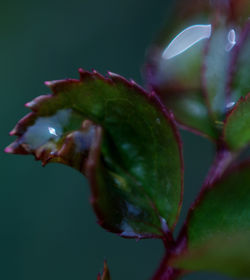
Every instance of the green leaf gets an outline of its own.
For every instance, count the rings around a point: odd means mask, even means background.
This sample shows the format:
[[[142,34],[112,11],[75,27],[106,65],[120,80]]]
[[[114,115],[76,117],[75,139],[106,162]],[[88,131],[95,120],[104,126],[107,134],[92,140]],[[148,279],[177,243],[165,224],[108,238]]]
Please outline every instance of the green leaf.
[[[170,264],[176,267],[180,267],[184,270],[189,271],[212,271],[217,272],[228,275],[234,277],[243,277],[249,279],[250,275],[249,259],[250,259],[249,247],[250,243],[250,231],[239,232],[231,234],[227,239],[223,234],[218,234],[205,243],[196,248],[193,248],[183,254],[183,255],[172,260]]]
[[[235,34],[235,31],[230,31],[230,27],[223,22],[216,25],[213,25],[211,34],[204,59],[204,74],[203,72],[204,88],[209,102],[210,110],[213,115],[213,119],[216,121],[222,121],[224,118],[226,110],[226,86],[228,74],[229,65],[231,56],[231,50],[234,46],[233,43],[229,44],[228,39],[229,33],[232,32]]]
[[[240,96],[244,96],[250,91],[249,84],[249,36],[250,26],[246,16],[249,12],[250,6],[248,0],[213,1],[210,6],[208,1],[181,1],[177,11],[172,13],[167,23],[166,31],[162,32],[162,36],[151,47],[148,52],[145,74],[148,85],[160,95],[165,105],[172,110],[178,122],[182,127],[215,140],[220,137],[223,126],[223,122],[228,111]]]
[[[162,32],[161,36],[151,47],[148,53],[145,73],[147,82],[151,88],[160,95],[165,105],[172,110],[179,124],[184,128],[213,139],[217,139],[217,130],[214,126],[214,124],[209,115],[206,97],[202,89],[202,81],[201,77],[204,54],[204,50],[208,40],[211,26],[209,16],[209,6],[208,2],[202,1],[192,1],[192,5],[186,1],[180,1],[181,4],[177,11],[172,13],[166,25],[166,30]]]
[[[217,139],[217,132],[215,128],[213,128],[213,123],[210,119],[208,115],[208,111],[203,99],[201,91],[191,92],[175,93],[171,96],[165,97],[167,96],[161,96],[165,105],[173,110],[175,116],[180,126],[189,130],[197,134],[202,135],[211,139]]]
[[[223,121],[227,112],[241,96],[245,96],[247,92],[246,90],[249,86],[248,80],[246,77],[248,73],[249,63],[248,64],[249,56],[249,46],[248,42],[249,36],[250,26],[246,19],[242,20],[242,18],[238,16],[238,11],[243,9],[243,6],[248,9],[247,4],[242,2],[240,6],[240,1],[236,2],[232,0],[231,11],[224,16],[222,15],[213,21],[211,36],[205,52],[203,70],[204,68],[203,79],[204,89],[209,101],[210,110],[216,123]]]
[[[87,176],[91,185],[92,195],[91,201],[101,226],[124,237],[136,238],[161,237],[169,230],[174,228],[180,210],[182,198],[182,161],[179,140],[173,121],[170,116],[162,106],[156,95],[146,93],[133,82],[129,82],[115,74],[109,73],[109,77],[105,78],[96,72],[91,73],[80,70],[80,80],[69,80],[46,83],[53,90],[53,95],[41,96],[26,105],[34,111],[20,121],[11,133],[18,136],[17,140],[6,149],[7,152],[24,154],[31,153],[45,164],[49,162],[59,162],[72,166]]]
[[[239,276],[250,277],[250,265],[249,267],[250,253],[249,247],[250,245],[250,162],[229,171],[210,188],[204,191],[194,207],[190,210],[186,226],[187,249],[181,254],[173,258],[170,263],[175,267],[187,270],[210,270],[219,272],[234,276]]]
[[[246,97],[242,97],[228,116],[225,122],[224,129],[224,140],[227,144],[228,146],[231,150],[235,150],[243,148],[250,143],[250,129],[249,131],[250,123],[250,95],[249,93]]]
[[[231,76],[229,82],[229,86],[231,90],[231,102],[237,102],[241,96],[246,96],[250,91],[250,84],[249,80],[250,66],[250,21],[245,26],[242,32],[239,36],[239,44],[238,49],[236,49],[235,57],[232,59],[231,66],[232,71]],[[249,15],[250,13],[250,4],[249,6]]]
[[[248,91],[244,90],[249,87],[248,79],[246,77],[249,71],[249,41],[248,43],[250,27],[249,22],[250,5],[248,0],[231,0],[229,1],[218,1],[217,5],[219,5],[217,13],[214,13],[214,17],[212,23],[212,33],[205,51],[204,64],[203,68],[204,72],[203,78],[204,82],[204,88],[208,97],[210,105],[210,109],[214,116],[215,121],[222,121],[232,102],[236,102],[240,97],[245,95]]]
[[[107,263],[108,262],[104,261],[104,267],[103,272],[102,274],[98,274],[97,280],[111,280],[109,269],[107,265]]]

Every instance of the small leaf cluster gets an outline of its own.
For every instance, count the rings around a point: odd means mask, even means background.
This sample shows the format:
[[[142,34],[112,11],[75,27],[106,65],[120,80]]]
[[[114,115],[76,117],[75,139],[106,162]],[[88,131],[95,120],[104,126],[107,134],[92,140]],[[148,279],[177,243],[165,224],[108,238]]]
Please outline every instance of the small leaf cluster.
[[[80,78],[46,82],[52,93],[38,97],[25,105],[32,111],[18,122],[10,134],[17,136],[16,140],[6,148],[6,152],[17,154],[32,154],[45,165],[51,162],[61,163],[73,167],[87,177],[91,190],[91,203],[101,226],[107,230],[125,238],[161,238],[166,248],[166,254],[153,279],[158,280],[178,279],[183,275],[191,271],[210,270],[237,277],[250,277],[250,160],[245,156],[250,140],[250,4],[248,0],[207,1],[179,1],[175,11],[166,24],[166,28],[148,50],[143,73],[146,81],[147,91],[135,83],[111,72],[104,76],[95,71],[90,72],[79,69]],[[186,220],[178,237],[174,238],[173,233],[180,214],[183,198],[183,179],[184,171],[181,141],[178,126],[210,139],[216,146],[216,153],[214,162],[195,201],[189,210]],[[103,274],[97,277],[102,280],[111,278],[105,261]]]

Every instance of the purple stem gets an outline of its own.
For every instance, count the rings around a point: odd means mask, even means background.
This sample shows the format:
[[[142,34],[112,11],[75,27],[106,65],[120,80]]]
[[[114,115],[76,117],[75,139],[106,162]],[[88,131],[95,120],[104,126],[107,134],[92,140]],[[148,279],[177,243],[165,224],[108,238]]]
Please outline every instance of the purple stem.
[[[181,254],[182,251],[185,250],[187,244],[186,235],[186,222],[177,241],[172,240],[168,237],[164,243],[166,248],[166,253],[158,269],[152,279],[153,280],[174,280],[178,279],[181,275],[185,274],[185,271],[173,268],[169,266],[169,261],[172,255],[176,255]],[[235,158],[237,154],[233,153],[227,149],[223,143],[217,144],[216,156],[211,168],[208,173],[201,190],[201,193],[206,189],[212,186],[216,180],[217,180],[222,176],[225,171],[230,165]]]
[[[211,168],[208,173],[202,187],[202,190],[206,188],[208,188],[212,186],[216,180],[217,180],[222,176],[224,172],[229,166],[232,162],[233,160],[236,156],[236,154],[230,151],[223,145],[219,145],[218,144],[215,158]]]
[[[160,266],[153,277],[152,280],[174,280],[178,278],[182,273],[182,271],[171,267],[168,265],[168,261],[170,257],[171,253],[166,253],[166,254],[162,261]]]
[[[172,242],[164,243],[166,249],[166,253],[158,269],[152,279],[153,280],[175,280],[179,278],[182,275],[186,273],[185,271],[178,269],[169,266],[169,261],[172,257],[172,256],[181,254],[186,248],[187,241],[186,239],[186,235],[181,233],[177,241],[172,240]]]

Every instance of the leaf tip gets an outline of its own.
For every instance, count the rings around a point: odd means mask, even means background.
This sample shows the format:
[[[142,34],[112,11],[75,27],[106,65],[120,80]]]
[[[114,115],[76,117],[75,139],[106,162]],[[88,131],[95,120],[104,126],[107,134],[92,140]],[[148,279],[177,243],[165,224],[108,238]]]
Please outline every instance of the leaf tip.
[[[109,71],[107,71],[108,75],[112,78],[113,77],[119,77],[121,76],[113,72]]]
[[[57,84],[61,81],[55,80],[53,81],[46,81],[44,82],[45,86],[48,86],[46,87],[50,88],[53,93],[56,93],[57,90],[56,89]],[[29,105],[29,102],[28,103]]]
[[[11,154],[13,153],[13,148],[12,150],[11,145],[10,145],[8,146],[4,149],[5,154],[6,153]]]
[[[26,151],[25,147],[18,145],[20,144],[16,141],[7,146],[4,150],[5,153],[10,154],[21,154],[23,155],[28,154],[27,149]]]
[[[128,84],[127,80],[118,74],[114,73],[115,72],[108,71],[108,74],[112,81],[115,82],[120,82]]]
[[[51,87],[53,83],[52,81],[45,81],[44,83],[47,87]]]
[[[13,128],[9,133],[10,136],[15,136],[17,132],[16,129],[17,128]]]
[[[80,80],[82,81],[86,78],[91,76],[91,73],[89,71],[82,69],[84,68],[80,68],[79,67],[78,72],[80,76]]]
[[[25,103],[25,105],[24,106],[29,109],[33,109],[32,108],[34,105],[34,101],[32,101]]]

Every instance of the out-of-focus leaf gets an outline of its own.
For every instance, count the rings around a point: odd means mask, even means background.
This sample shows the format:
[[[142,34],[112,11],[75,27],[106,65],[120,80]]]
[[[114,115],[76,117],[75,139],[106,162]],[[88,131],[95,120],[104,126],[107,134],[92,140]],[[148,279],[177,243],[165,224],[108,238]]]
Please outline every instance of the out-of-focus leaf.
[[[106,78],[95,72],[91,73],[80,70],[81,80],[69,80],[50,82],[46,84],[52,89],[53,95],[40,96],[26,105],[34,111],[17,124],[12,133],[18,136],[17,140],[5,150],[10,153],[33,154],[45,164],[49,162],[59,162],[72,166],[87,176],[91,185],[92,195],[91,200],[101,226],[124,237],[136,238],[161,237],[168,231],[174,228],[180,209],[182,198],[182,161],[179,138],[171,117],[162,106],[156,95],[146,93],[133,82],[129,82],[117,75],[112,73]]]
[[[249,68],[249,46],[248,42],[249,38],[249,25],[245,16],[242,16],[238,13],[244,11],[250,14],[250,5],[245,0],[241,1],[230,0],[226,1],[217,1],[218,8],[213,11],[211,35],[204,51],[203,70],[202,76],[203,82],[203,89],[208,100],[209,111],[211,112],[215,125],[224,120],[227,112],[241,96],[245,96],[250,89],[248,79],[246,78]]]
[[[210,270],[219,272],[234,276],[239,276],[250,277],[250,265],[249,267],[250,253],[249,247],[250,245],[250,164],[246,163],[237,167],[226,174],[210,188],[204,191],[194,207],[190,211],[186,228],[187,248],[183,253],[173,258],[170,263],[175,267],[190,270]]]
[[[245,26],[241,34],[237,35],[239,36],[238,40],[239,42],[238,47],[235,51],[234,56],[231,62],[231,72],[229,78],[229,82],[228,86],[230,89],[231,94],[230,98],[230,102],[236,103],[240,97],[246,96],[250,91],[250,82],[249,78],[250,68],[250,20]],[[249,15],[250,13],[250,4],[249,6]]]
[[[246,232],[236,232],[231,234],[230,237],[226,237],[222,234],[218,234],[203,244],[200,244],[199,247],[195,247],[186,252],[182,255],[173,259],[170,264],[176,267],[181,268],[188,271],[212,271],[222,273],[230,276],[237,277],[242,277],[246,278],[250,277],[250,268],[249,264],[250,256],[249,248],[250,244],[250,231]]]
[[[190,0],[192,1],[180,1],[177,11],[172,13],[167,23],[166,31],[162,33],[161,39],[157,40],[148,51],[146,69],[146,79],[149,86],[159,94],[164,102],[174,113],[177,120],[183,127],[213,139],[219,139],[223,125],[223,121],[227,113],[231,109],[233,102],[237,101],[239,97],[249,92],[248,71],[249,65],[248,61],[250,56],[248,55],[250,47],[246,38],[246,10],[250,11],[250,5],[246,0],[209,1]],[[245,41],[243,45],[243,36]]]
[[[232,1],[228,1],[230,5],[231,11],[231,20],[236,22],[240,25],[244,25],[246,21],[249,17],[250,9],[250,1],[248,0],[230,0]]]
[[[104,268],[102,274],[98,274],[97,280],[111,280],[109,269],[107,265],[107,263],[105,260],[104,264]]]
[[[215,23],[213,26],[213,30],[211,34],[204,59],[204,68],[203,77],[204,83],[203,83],[205,91],[209,101],[210,111],[212,112],[214,121],[223,121],[226,111],[226,89],[228,70],[231,56],[232,52],[231,51],[235,44],[235,39],[232,39],[232,43],[228,42],[228,38],[232,32],[232,38],[235,34],[235,30],[231,29],[224,23],[219,23],[217,27]]]
[[[250,90],[249,75],[249,69],[250,27],[249,23],[242,26],[236,23],[231,22],[229,23],[223,18],[213,25],[213,30],[204,60],[204,84],[211,108],[211,112],[212,112],[216,121],[222,121],[225,117],[227,111],[231,109],[234,104],[241,96],[245,96]]]
[[[180,4],[176,7],[176,11],[172,13],[166,25],[166,29],[155,43],[151,47],[148,52],[147,59],[147,64],[145,70],[146,79],[149,86],[159,94],[166,105],[173,111],[178,122],[184,127],[213,139],[217,138],[217,132],[209,115],[207,107],[207,101],[202,90],[202,83],[201,74],[204,49],[211,32],[211,21],[209,15],[209,10],[210,6],[208,1],[180,1]]]
[[[249,93],[246,97],[242,97],[228,116],[225,123],[224,130],[224,139],[230,149],[235,150],[239,149],[244,147],[250,143],[250,95]]]

